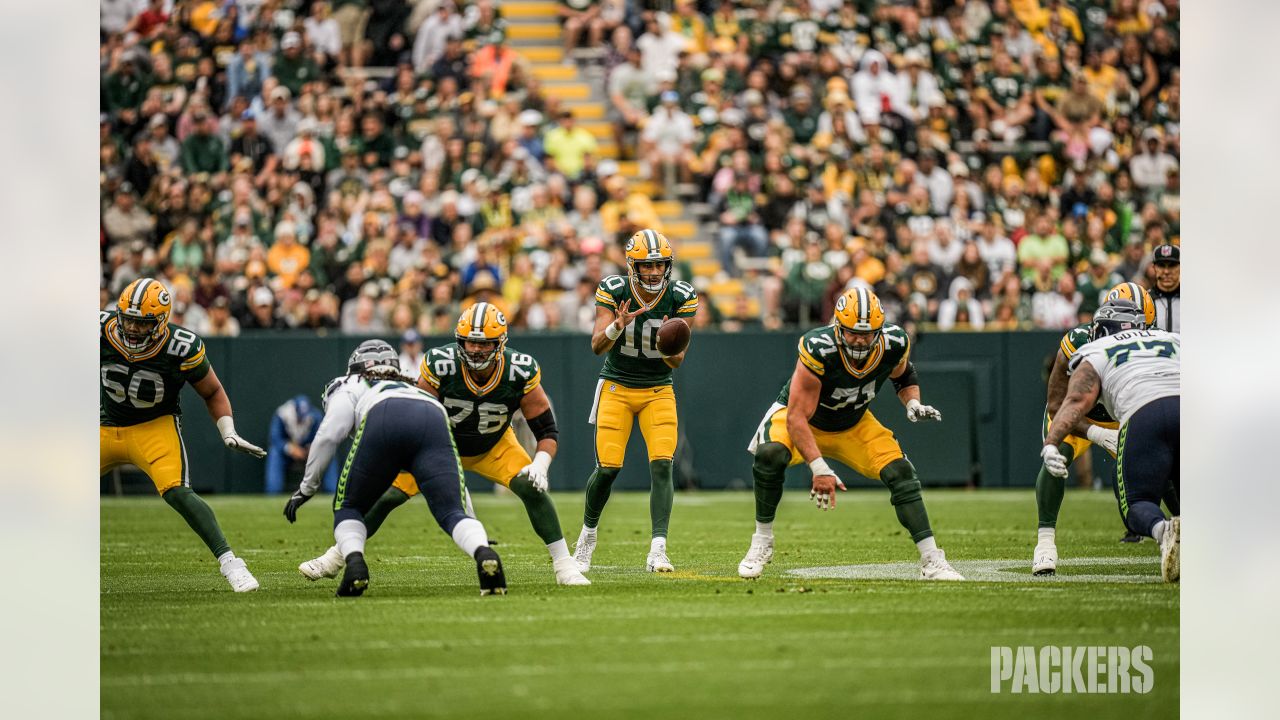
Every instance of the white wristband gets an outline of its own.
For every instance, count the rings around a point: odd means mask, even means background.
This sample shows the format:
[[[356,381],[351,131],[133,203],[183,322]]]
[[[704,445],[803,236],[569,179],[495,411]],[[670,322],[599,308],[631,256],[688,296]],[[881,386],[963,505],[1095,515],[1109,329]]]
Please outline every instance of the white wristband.
[[[824,458],[820,457],[808,464],[814,476],[835,475],[834,471],[830,467],[826,462]]]
[[[545,475],[552,461],[551,455],[545,451],[537,451],[533,459],[532,464],[538,466]]]
[[[224,440],[228,437],[236,434],[233,419],[231,415],[219,417],[216,421],[216,424],[221,436]]]
[[[610,341],[616,341],[620,337],[623,332],[623,329],[617,327],[615,323],[610,323],[605,330],[606,335]]]

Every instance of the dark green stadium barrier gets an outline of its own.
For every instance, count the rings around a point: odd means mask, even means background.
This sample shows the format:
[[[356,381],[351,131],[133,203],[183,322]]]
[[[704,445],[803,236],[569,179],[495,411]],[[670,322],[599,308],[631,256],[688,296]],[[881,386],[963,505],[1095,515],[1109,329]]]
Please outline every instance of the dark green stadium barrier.
[[[886,384],[871,406],[877,418],[896,434],[925,484],[934,485],[1030,486],[1037,473],[1046,361],[1053,357],[1060,334],[1049,332],[1016,333],[929,333],[917,339],[912,352],[922,383],[924,401],[942,410],[944,423],[909,424],[890,384]],[[696,334],[690,354],[675,379],[681,430],[676,483],[689,488],[750,488],[750,457],[745,450],[763,415],[794,368],[797,333]],[[270,419],[276,407],[299,392],[317,401],[325,382],[342,371],[355,338],[271,333],[207,339],[209,357],[230,395],[240,433],[265,446]],[[584,334],[513,335],[510,345],[537,358],[561,428],[559,455],[553,467],[552,486],[561,489],[582,489],[594,463],[592,428],[587,423],[601,359],[592,354]],[[200,399],[188,390],[182,400],[193,487],[202,492],[262,492],[264,463],[224,449]],[[618,488],[646,488],[648,483],[646,458],[637,426],[632,436]],[[793,468],[788,484],[804,486],[808,481],[803,468]],[[472,477],[472,488],[483,489],[487,484]]]

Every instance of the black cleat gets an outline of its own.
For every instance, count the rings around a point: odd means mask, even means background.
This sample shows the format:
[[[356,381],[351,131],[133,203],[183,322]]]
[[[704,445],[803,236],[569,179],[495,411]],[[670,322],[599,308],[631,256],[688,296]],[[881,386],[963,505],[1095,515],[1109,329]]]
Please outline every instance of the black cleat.
[[[507,592],[507,586],[501,561],[497,553],[491,547],[485,546],[478,549],[474,556],[476,562],[481,596],[493,594],[504,596]]]
[[[1125,543],[1139,543],[1143,541],[1144,537],[1131,531],[1126,533],[1126,535],[1120,539],[1120,542]]]
[[[353,552],[345,557],[346,564],[344,574],[335,594],[340,597],[354,597],[362,595],[369,583],[369,573],[362,552]]]

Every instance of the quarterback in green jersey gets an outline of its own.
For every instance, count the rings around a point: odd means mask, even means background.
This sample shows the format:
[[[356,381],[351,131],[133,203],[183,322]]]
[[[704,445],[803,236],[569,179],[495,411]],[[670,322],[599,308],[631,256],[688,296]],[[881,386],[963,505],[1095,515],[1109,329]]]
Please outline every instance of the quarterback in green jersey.
[[[219,561],[221,572],[237,593],[255,590],[260,586],[241,559],[234,555],[210,507],[191,489],[186,449],[182,439],[179,397],[182,387],[189,382],[201,396],[227,447],[261,458],[265,451],[241,438],[235,431],[230,401],[206,356],[204,344],[193,332],[168,322],[172,303],[169,291],[157,280],[142,278],[130,283],[121,294],[115,312],[102,311],[100,317],[100,475],[120,465],[132,464],[147,474],[164,500],[182,516]]]
[[[942,419],[939,410],[921,403],[917,376],[910,360],[910,340],[902,328],[887,324],[878,299],[871,290],[859,286],[838,297],[833,323],[807,332],[800,340],[795,371],[762,421],[747,449],[754,455],[753,472],[756,502],[756,530],[738,572],[742,578],[758,578],[773,556],[773,522],[782,494],[787,466],[806,462],[814,473],[811,495],[821,510],[835,507],[835,490],[845,488],[823,456],[836,458],[867,478],[878,478],[888,487],[899,522],[909,531],[920,553],[923,580],[962,580],[936,544],[913,465],[906,459],[892,432],[879,423],[867,407],[885,381],[891,379],[911,421]]]
[[[1033,552],[1033,575],[1055,575],[1058,558],[1056,543],[1056,524],[1065,493],[1066,479],[1055,476],[1042,465],[1036,478],[1036,496],[1038,515],[1037,543]],[[1076,459],[1086,459],[1091,444],[1098,444],[1114,457],[1117,450],[1119,425],[1099,402],[1081,419],[1058,447],[1068,466]],[[1042,435],[1046,434],[1054,416],[1064,401],[1069,381],[1068,367],[1071,359],[1081,347],[1092,340],[1092,322],[1076,326],[1062,337],[1048,381],[1047,399]],[[1145,288],[1132,281],[1114,286],[1104,298],[1104,302],[1116,299],[1130,300],[1142,309],[1147,326],[1154,324],[1156,315],[1154,302]],[[1163,499],[1173,515],[1180,515],[1180,506],[1176,492],[1171,492]],[[1123,539],[1127,542],[1138,542],[1143,537],[1128,531]]]
[[[688,283],[669,281],[675,256],[671,244],[662,234],[647,228],[632,235],[626,246],[628,277],[611,275],[600,282],[596,292],[596,319],[591,341],[592,352],[605,355],[589,420],[595,427],[596,467],[587,484],[583,526],[574,553],[581,571],[588,572],[597,540],[597,526],[615,480],[621,469],[632,427],[637,419],[647,448],[651,480],[651,546],[645,562],[649,572],[670,572],[674,570],[665,549],[674,491],[672,465],[678,434],[676,402],[672,384],[672,370],[681,365],[688,349],[666,357],[657,348],[657,331],[667,318],[690,318],[698,312],[698,294]]]
[[[548,487],[548,470],[557,450],[558,431],[547,395],[541,384],[541,371],[535,359],[507,346],[507,320],[494,304],[479,301],[464,309],[455,330],[455,342],[427,351],[418,371],[418,387],[439,399],[449,413],[451,433],[462,467],[510,489],[524,504],[531,524],[548,549],[558,585],[590,585],[570,555]],[[392,510],[420,492],[413,476],[403,471],[363,519],[370,536],[375,532]],[[336,576],[343,566],[343,556],[334,546],[323,555],[298,567],[309,580]],[[515,411],[522,412],[538,444],[532,460],[518,441],[510,424]]]

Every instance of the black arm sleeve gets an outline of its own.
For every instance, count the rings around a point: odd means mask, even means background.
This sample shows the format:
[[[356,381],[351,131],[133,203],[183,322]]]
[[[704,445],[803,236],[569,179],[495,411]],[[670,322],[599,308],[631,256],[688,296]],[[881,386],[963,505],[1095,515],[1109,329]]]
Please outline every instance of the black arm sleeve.
[[[905,389],[919,384],[917,374],[913,364],[908,362],[904,373],[898,377],[894,378],[890,378],[894,385],[897,393],[900,393]]]
[[[528,425],[536,440],[540,441],[546,439],[558,440],[558,430],[553,412],[549,407],[545,412],[533,418],[526,419]]]

